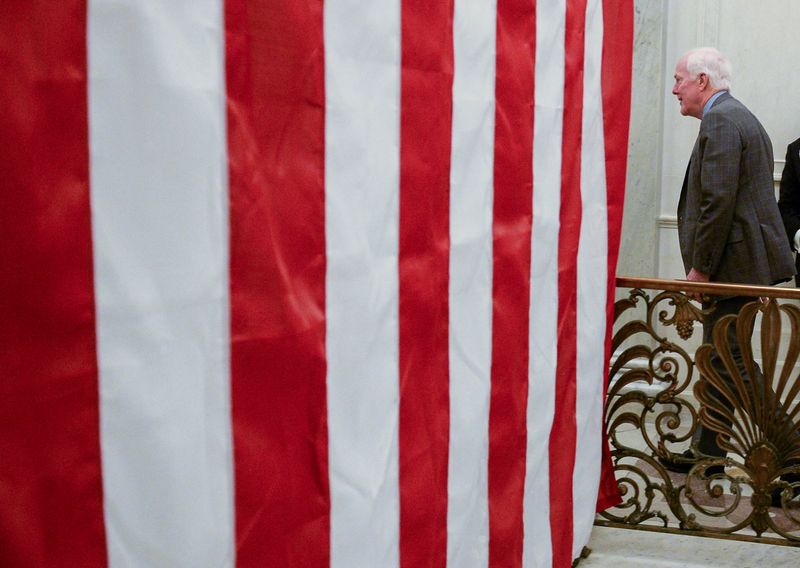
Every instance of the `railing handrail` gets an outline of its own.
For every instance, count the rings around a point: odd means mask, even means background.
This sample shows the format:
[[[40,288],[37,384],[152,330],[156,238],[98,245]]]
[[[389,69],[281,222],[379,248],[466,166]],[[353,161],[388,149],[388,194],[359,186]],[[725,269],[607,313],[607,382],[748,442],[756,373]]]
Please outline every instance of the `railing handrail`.
[[[618,276],[616,280],[616,287],[633,288],[682,292],[697,292],[717,296],[738,296],[763,297],[800,300],[800,289],[772,286],[758,286],[742,284],[734,284],[710,282],[693,282],[685,280],[675,280]]]

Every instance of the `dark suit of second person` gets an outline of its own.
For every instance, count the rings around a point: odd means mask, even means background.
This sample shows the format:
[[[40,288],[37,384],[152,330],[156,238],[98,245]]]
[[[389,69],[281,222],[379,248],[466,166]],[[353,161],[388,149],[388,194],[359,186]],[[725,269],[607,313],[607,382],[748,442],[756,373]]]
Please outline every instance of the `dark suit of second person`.
[[[800,138],[788,145],[786,159],[780,183],[780,193],[779,206],[789,241],[794,250],[800,250]],[[796,270],[800,273],[800,253],[795,258]],[[795,277],[796,285],[800,287],[800,274]]]
[[[787,281],[794,275],[795,269],[774,194],[773,173],[774,162],[771,141],[757,118],[729,93],[730,65],[716,49],[702,48],[686,53],[677,64],[673,92],[681,103],[681,114],[701,119],[700,130],[690,158],[678,206],[678,228],[681,253],[688,280],[766,285]],[[710,343],[713,326],[724,315],[737,313],[752,297],[727,297],[718,299],[714,310],[704,323],[704,342]],[[701,453],[713,456],[724,456],[725,452],[716,444],[716,433],[700,425],[695,433],[694,441]],[[762,377],[747,377],[734,332],[727,337],[742,378],[759,381]],[[715,350],[710,359],[723,377],[728,376]]]

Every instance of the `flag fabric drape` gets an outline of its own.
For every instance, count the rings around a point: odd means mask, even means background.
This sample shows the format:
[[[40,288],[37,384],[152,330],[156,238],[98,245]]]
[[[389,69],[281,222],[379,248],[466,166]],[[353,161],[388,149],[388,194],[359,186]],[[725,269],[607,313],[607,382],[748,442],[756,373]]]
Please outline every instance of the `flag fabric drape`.
[[[310,0],[207,0],[123,3],[112,0],[8,1],[0,6],[0,298],[0,565],[19,567],[507,567],[568,567],[589,539],[594,513],[619,499],[601,425],[626,166],[633,11],[631,0]]]

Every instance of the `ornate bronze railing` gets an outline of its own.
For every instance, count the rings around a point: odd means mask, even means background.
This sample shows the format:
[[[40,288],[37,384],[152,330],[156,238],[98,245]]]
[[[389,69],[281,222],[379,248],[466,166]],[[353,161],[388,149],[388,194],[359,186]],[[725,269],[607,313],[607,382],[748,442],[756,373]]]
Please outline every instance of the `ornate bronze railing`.
[[[615,328],[605,420],[623,503],[600,514],[597,524],[768,542],[800,546],[800,387],[798,357],[800,353],[800,290],[796,289],[625,278],[617,278],[617,287],[629,289],[615,304]],[[754,298],[735,315],[722,317],[714,328],[712,344],[701,344],[700,324],[716,307],[715,297],[744,296]],[[716,433],[716,444],[728,454],[715,457],[701,452],[692,437],[700,424]],[[738,366],[729,347],[738,340],[742,361]],[[705,295],[704,307],[691,301],[685,293]],[[722,363],[711,361],[715,352]]]

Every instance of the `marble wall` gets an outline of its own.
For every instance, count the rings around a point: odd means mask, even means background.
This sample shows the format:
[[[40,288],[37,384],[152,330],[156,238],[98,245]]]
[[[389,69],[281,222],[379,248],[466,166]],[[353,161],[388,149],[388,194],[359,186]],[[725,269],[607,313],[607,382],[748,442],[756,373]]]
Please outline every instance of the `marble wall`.
[[[733,68],[732,93],[758,116],[771,136],[776,160],[776,181],[782,169],[787,143],[800,136],[800,63],[800,0],[635,0],[635,27],[631,122],[627,187],[618,275],[685,278],[678,249],[675,211],[686,164],[699,128],[699,120],[680,115],[678,104],[671,92],[674,64],[686,50],[703,45],[717,46],[731,61]]]
[[[631,120],[625,206],[618,271],[618,275],[652,277],[657,274],[657,220],[660,210],[661,126],[663,114],[663,99],[662,95],[665,72],[663,63],[664,37],[666,18],[666,0],[635,0],[635,24],[631,109]]]

